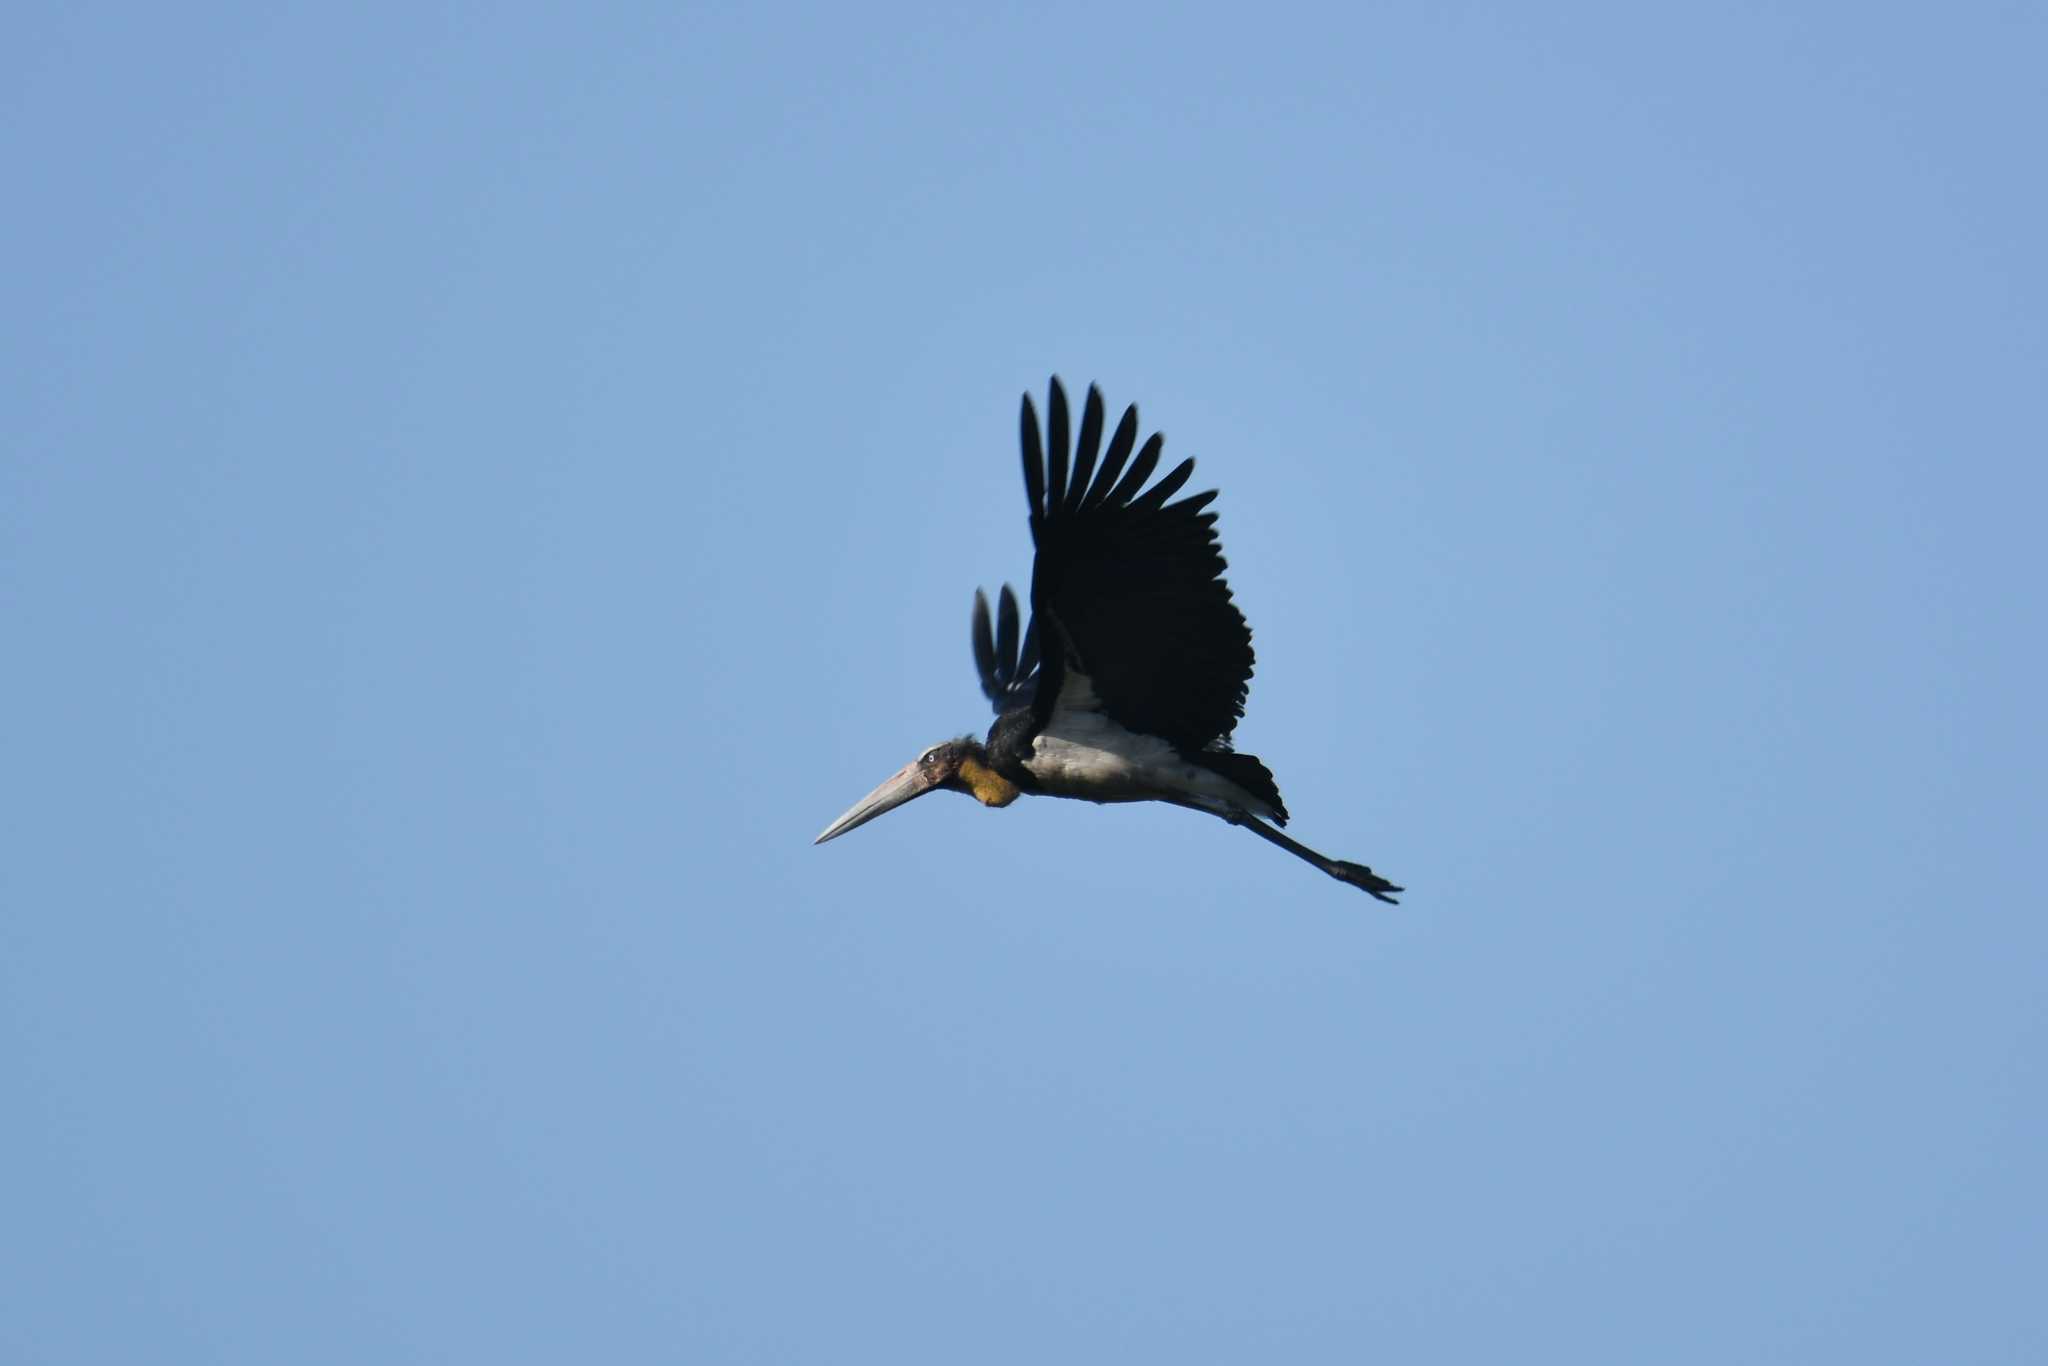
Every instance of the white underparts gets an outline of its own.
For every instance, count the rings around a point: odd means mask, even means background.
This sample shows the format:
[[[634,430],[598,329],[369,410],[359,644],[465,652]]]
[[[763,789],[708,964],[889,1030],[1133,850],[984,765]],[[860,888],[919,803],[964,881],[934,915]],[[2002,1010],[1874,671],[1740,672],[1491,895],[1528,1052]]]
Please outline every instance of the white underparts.
[[[1087,678],[1069,667],[1053,714],[1035,740],[1028,768],[1048,793],[1103,802],[1166,800],[1228,817],[1234,809],[1271,820],[1276,816],[1269,804],[1219,774],[1184,759],[1166,740],[1129,731],[1102,712]]]

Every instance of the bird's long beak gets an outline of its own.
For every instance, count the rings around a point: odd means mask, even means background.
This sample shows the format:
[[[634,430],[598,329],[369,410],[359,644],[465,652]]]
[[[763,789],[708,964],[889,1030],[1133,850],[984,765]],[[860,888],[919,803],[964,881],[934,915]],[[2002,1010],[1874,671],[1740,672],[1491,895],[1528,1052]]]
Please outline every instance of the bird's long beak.
[[[880,785],[831,824],[816,839],[813,844],[821,844],[842,835],[935,788],[938,784],[928,781],[918,763],[914,761]]]

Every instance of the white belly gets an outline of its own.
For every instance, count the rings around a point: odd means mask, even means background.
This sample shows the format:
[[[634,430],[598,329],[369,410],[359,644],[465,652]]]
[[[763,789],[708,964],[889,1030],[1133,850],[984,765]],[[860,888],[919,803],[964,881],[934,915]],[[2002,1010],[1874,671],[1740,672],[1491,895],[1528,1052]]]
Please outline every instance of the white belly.
[[[1059,712],[1033,742],[1033,756],[1027,766],[1048,793],[1102,802],[1165,800],[1223,814],[1233,807],[1271,820],[1274,814],[1268,804],[1216,773],[1183,759],[1168,743],[1155,737],[1133,734],[1099,712]]]

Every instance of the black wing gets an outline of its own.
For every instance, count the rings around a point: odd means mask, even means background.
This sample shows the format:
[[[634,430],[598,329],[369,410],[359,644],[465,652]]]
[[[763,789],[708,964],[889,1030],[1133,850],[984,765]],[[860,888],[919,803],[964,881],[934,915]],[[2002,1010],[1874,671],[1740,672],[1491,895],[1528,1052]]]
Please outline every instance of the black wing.
[[[1104,409],[1098,389],[1090,386],[1070,469],[1067,396],[1054,377],[1044,443],[1030,395],[1024,395],[1021,417],[1022,454],[1036,554],[1030,603],[1042,644],[1035,710],[1042,724],[1049,717],[1067,669],[1087,675],[1104,711],[1127,729],[1163,738],[1188,751],[1223,745],[1242,713],[1254,662],[1248,626],[1221,575],[1226,567],[1214,529],[1217,514],[1202,511],[1216,496],[1214,490],[1169,503],[1193,472],[1194,460],[1185,460],[1147,490],[1143,488],[1158,464],[1164,437],[1153,434],[1131,459],[1139,422],[1135,406],[1127,409],[1098,465]]]
[[[1007,584],[1000,590],[997,623],[992,630],[987,600],[981,590],[976,590],[972,621],[972,642],[982,690],[998,715],[1033,704],[1039,675],[1036,619],[1032,621],[1019,643],[1019,610],[1015,594]]]

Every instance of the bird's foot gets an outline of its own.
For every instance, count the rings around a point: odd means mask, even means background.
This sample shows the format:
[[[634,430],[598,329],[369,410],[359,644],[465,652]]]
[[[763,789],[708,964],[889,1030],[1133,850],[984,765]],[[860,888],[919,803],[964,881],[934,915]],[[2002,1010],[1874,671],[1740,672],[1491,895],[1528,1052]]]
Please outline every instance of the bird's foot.
[[[1369,867],[1341,860],[1332,860],[1329,871],[1333,877],[1364,890],[1374,897],[1389,904],[1399,904],[1391,893],[1403,892],[1403,888],[1376,874]]]

